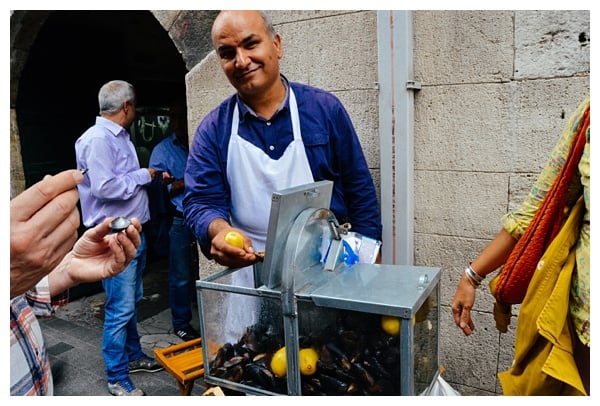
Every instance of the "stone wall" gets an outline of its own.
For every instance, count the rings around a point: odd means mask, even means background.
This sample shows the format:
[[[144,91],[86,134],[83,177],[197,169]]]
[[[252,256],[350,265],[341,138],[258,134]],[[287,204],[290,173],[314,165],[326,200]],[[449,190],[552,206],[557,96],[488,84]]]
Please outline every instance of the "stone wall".
[[[465,267],[499,231],[501,216],[520,203],[529,190],[545,162],[569,115],[589,91],[590,55],[590,13],[586,11],[421,11],[413,13],[415,79],[423,84],[415,99],[415,264],[442,267],[441,358],[445,369],[444,378],[464,394],[482,390],[491,393],[502,393],[495,374],[510,367],[514,348],[515,316],[508,334],[499,334],[495,327],[492,311],[493,300],[486,287],[479,290],[473,317],[477,328],[471,337],[464,337],[452,320],[450,306],[456,284]]]
[[[34,13],[29,13],[25,11],[11,11],[10,15],[11,19],[10,32],[11,37],[10,50],[10,122],[9,145],[10,169],[10,195],[11,199],[20,193],[25,190],[25,178],[21,152],[21,147],[15,109],[17,90],[17,84],[24,65],[28,55],[29,49],[38,32],[50,12],[42,11]]]

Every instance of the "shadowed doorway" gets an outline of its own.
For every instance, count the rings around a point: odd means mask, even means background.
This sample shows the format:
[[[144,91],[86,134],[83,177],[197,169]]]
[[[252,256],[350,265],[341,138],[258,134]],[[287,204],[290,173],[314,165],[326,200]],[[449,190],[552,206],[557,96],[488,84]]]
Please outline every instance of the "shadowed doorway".
[[[26,187],[30,186],[47,175],[75,167],[74,142],[87,128],[94,124],[98,111],[97,93],[102,84],[113,79],[125,80],[135,85],[138,101],[138,116],[130,131],[139,150],[141,165],[154,145],[164,137],[166,129],[164,118],[170,101],[177,97],[185,97],[185,76],[187,70],[181,56],[166,31],[149,11],[55,11],[48,14],[30,49],[19,81],[15,107],[20,139]],[[79,291],[89,290],[91,286],[81,285],[71,295],[77,297]],[[154,256],[149,251],[149,261]]]

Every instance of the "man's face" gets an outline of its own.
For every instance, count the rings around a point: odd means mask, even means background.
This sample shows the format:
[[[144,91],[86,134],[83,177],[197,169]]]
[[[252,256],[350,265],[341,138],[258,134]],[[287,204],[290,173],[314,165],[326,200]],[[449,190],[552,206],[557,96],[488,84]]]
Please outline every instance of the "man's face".
[[[133,122],[135,118],[136,114],[136,102],[134,101],[132,102],[124,102],[123,106],[123,110],[125,115],[125,123],[124,128],[128,128]]]
[[[219,15],[213,24],[212,39],[223,70],[230,82],[242,96],[250,97],[255,94],[266,91],[280,79],[279,68],[279,60],[282,56],[281,42],[278,34],[271,39],[261,15],[255,11],[228,11]]]
[[[181,143],[187,146],[188,142],[188,133],[187,122],[186,107],[180,104],[176,104],[171,107],[170,111],[170,115],[171,125],[174,132]]]

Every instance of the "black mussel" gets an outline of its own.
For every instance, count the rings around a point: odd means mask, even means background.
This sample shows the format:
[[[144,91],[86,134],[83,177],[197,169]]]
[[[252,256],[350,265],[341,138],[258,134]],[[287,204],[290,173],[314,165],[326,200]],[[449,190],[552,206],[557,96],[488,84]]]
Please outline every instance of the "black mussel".
[[[399,364],[400,356],[399,347],[389,347],[377,352],[374,357],[383,365],[387,367],[394,365]]]
[[[387,380],[391,379],[391,375],[385,367],[381,364],[377,358],[373,357],[366,357],[363,361],[363,365],[373,376],[386,378]]]
[[[245,357],[241,356],[234,356],[228,360],[223,363],[223,367],[227,368],[228,369],[237,365],[243,365],[247,360]]]
[[[254,363],[244,365],[244,378],[253,382],[257,385],[264,389],[269,390],[273,390],[275,386],[275,377],[273,374],[266,366]]]
[[[362,335],[356,331],[352,330],[341,330],[338,334],[340,341],[342,347],[346,354],[356,354],[360,349],[361,344],[361,339]]]
[[[329,350],[331,354],[333,354],[335,359],[345,370],[349,370],[351,368],[351,364],[348,358],[347,357],[340,348],[336,346],[333,342],[330,342],[326,344],[327,349]]]
[[[256,363],[264,365],[266,365],[266,362],[268,358],[268,353],[262,353],[258,354],[252,358],[252,363]]]
[[[374,395],[391,396],[395,395],[399,395],[394,386],[389,380],[384,379],[380,379],[367,389],[369,394]]]
[[[318,362],[318,371],[321,371],[322,373],[332,377],[334,377],[344,382],[349,383],[357,380],[351,372],[352,371],[347,371],[342,368],[338,365],[334,363],[326,366]]]
[[[225,378],[230,381],[233,382],[238,383],[242,380],[244,372],[244,367],[239,364],[227,369],[227,372]]]
[[[222,347],[217,350],[217,351],[210,365],[211,369],[215,369],[223,367],[225,360],[226,362],[225,355],[223,348]]]
[[[240,342],[232,344],[233,348],[234,356],[242,356],[248,353],[248,349],[247,348],[242,342]]]
[[[349,384],[341,381],[338,379],[324,374],[320,374],[319,379],[322,386],[324,392],[329,395],[342,395],[346,393],[349,387]]]
[[[350,383],[346,392],[349,394],[357,394],[360,388],[360,387],[358,384],[354,383]]]
[[[374,385],[375,384],[375,380],[369,372],[359,363],[354,363],[350,365],[352,365],[352,369],[354,373],[360,380],[365,386],[369,387]]]
[[[227,370],[226,368],[222,366],[220,367],[216,367],[216,368],[211,366],[211,374],[216,377],[221,378],[225,378],[227,374]]]
[[[118,217],[114,219],[113,219],[110,224],[111,229],[115,232],[119,232],[124,230],[131,224],[131,220],[125,217]]]
[[[258,336],[254,331],[250,330],[249,330],[244,337],[244,343],[247,348],[251,351],[256,354],[261,353],[264,351],[262,344],[259,340]]]
[[[302,382],[301,391],[302,389],[302,395],[307,396],[321,395],[321,393],[317,391],[317,389],[311,383],[307,382]]]
[[[235,351],[232,343],[225,343],[222,348],[223,350],[224,357],[226,360],[231,358],[235,356]]]
[[[333,355],[329,350],[326,344],[322,345],[320,353],[321,355],[319,360],[318,363],[323,365],[325,367],[331,367],[335,364],[335,359]]]

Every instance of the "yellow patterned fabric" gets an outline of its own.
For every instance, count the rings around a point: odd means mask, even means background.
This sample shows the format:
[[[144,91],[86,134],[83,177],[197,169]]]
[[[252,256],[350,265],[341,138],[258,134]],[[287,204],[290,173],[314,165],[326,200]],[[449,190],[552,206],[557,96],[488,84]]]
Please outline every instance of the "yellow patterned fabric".
[[[590,342],[590,200],[590,140],[591,122],[586,135],[586,145],[578,167],[578,172],[574,178],[567,199],[567,206],[571,207],[583,193],[585,207],[585,211],[575,250],[576,265],[572,281],[569,307],[575,330],[581,341],[588,346]],[[590,97],[587,96],[568,121],[544,168],[530,192],[519,209],[508,213],[502,219],[502,227],[516,239],[521,237],[533,218],[543,199],[555,180],[567,156],[581,117],[583,113],[590,103]]]
[[[570,216],[556,237],[545,252],[532,279],[520,309],[517,324],[514,361],[511,369],[498,374],[505,395],[586,395],[573,354],[574,350],[573,340],[577,340],[572,331],[568,307],[571,280],[575,267],[575,252],[573,248],[577,243],[584,205],[581,197],[571,211]]]

